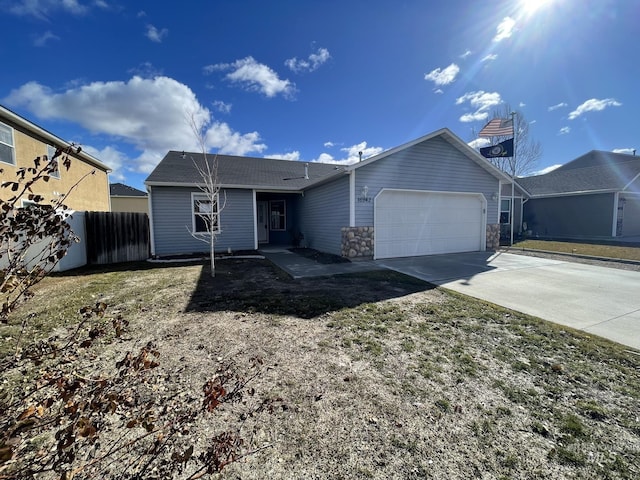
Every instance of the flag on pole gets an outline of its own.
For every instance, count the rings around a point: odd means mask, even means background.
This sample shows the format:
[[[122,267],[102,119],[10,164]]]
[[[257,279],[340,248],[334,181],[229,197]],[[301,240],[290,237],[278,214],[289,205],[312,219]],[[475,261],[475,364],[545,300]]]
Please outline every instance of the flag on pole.
[[[480,131],[478,135],[480,137],[489,137],[500,136],[513,135],[514,132],[513,127],[513,119],[508,119],[494,118],[485,125]]]
[[[507,157],[512,157],[514,152],[514,144],[513,137],[500,143],[496,145],[482,148],[480,148],[480,154],[486,158]]]

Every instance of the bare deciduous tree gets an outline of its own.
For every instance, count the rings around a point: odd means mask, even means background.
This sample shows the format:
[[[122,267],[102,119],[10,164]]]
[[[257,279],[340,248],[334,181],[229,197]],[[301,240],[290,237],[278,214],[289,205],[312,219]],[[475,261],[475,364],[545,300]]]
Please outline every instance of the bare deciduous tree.
[[[86,174],[64,194],[53,199],[50,204],[43,203],[45,199],[43,195],[34,193],[32,187],[41,182],[48,182],[51,176],[63,166],[68,170],[71,163],[70,155],[81,151],[80,147],[70,145],[63,148],[58,148],[52,158],[45,156],[34,159],[32,166],[17,168],[15,181],[3,181],[0,188],[10,191],[12,195],[6,200],[0,199],[0,321],[5,323],[8,314],[23,300],[32,296],[31,288],[49,274],[64,256],[71,245],[79,240],[66,221],[71,212],[65,205],[67,198],[83,179],[95,171]]]
[[[493,112],[491,119],[498,118],[506,119],[512,117],[513,111],[514,129],[514,141],[515,157],[504,157],[488,158],[487,160],[495,166],[509,175],[515,177],[524,176],[531,173],[535,168],[542,153],[542,147],[540,142],[533,140],[530,135],[529,127],[529,123],[522,112],[514,109],[508,104],[504,104]],[[510,136],[497,136],[491,138],[492,144],[496,144],[512,137]],[[478,136],[475,130],[473,132],[474,137]]]
[[[208,244],[210,257],[211,276],[215,278],[215,244],[217,235],[221,233],[220,215],[226,203],[226,195],[221,190],[218,175],[218,167],[217,154],[209,155],[207,151],[205,135],[193,114],[188,120],[199,146],[201,158],[190,158],[201,180],[199,188],[202,193],[202,198],[194,199],[195,229],[188,229],[193,237]]]

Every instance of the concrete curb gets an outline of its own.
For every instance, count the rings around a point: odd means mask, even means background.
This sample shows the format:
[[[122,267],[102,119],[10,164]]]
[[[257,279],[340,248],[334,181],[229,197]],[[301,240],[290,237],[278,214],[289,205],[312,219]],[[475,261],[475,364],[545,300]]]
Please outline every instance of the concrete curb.
[[[548,254],[571,257],[610,262],[614,262],[635,265],[640,265],[640,261],[625,259],[620,259],[616,258],[595,256],[580,254],[535,249],[531,249],[516,247],[502,247],[496,251],[507,253],[524,252]]]

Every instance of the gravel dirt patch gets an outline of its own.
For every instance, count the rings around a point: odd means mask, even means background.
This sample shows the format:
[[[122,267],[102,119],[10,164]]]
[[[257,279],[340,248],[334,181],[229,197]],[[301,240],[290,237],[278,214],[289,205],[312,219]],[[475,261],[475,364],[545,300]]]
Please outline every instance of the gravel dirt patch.
[[[216,261],[216,278],[210,278],[207,265],[125,266],[116,271],[85,271],[48,278],[39,287],[36,298],[12,317],[13,330],[3,330],[2,344],[9,344],[21,319],[30,314],[34,327],[28,334],[35,337],[48,330],[69,328],[68,315],[90,301],[103,300],[131,322],[127,338],[103,349],[88,368],[99,371],[123,353],[153,342],[160,353],[154,388],[199,397],[204,383],[221,364],[233,360],[239,368],[249,368],[251,358],[260,357],[265,368],[250,384],[260,398],[280,399],[281,409],[243,419],[241,433],[248,449],[259,451],[224,469],[219,478],[240,479],[493,478],[639,478],[640,469],[640,357],[617,344],[440,289],[394,272],[387,272],[292,280],[265,260],[229,259]],[[199,423],[194,447],[197,453],[208,437],[239,424],[244,405],[229,406]]]

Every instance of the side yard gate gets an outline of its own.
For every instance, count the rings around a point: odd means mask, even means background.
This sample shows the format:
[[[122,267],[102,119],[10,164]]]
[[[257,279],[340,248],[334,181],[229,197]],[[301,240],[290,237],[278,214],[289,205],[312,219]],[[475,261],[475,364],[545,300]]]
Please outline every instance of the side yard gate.
[[[83,240],[86,246],[88,264],[111,264],[115,263],[146,260],[150,254],[150,232],[148,215],[144,213],[120,212],[85,212],[85,232],[86,236]]]

